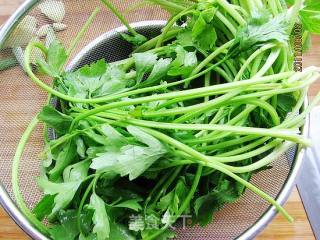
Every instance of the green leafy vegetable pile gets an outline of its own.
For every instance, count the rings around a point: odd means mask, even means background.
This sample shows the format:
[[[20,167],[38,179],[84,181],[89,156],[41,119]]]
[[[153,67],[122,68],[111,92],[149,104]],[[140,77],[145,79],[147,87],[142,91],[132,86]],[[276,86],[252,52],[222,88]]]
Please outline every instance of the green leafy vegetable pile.
[[[109,239],[113,240],[130,239],[166,239],[174,236],[169,227],[183,215],[191,215],[193,224],[205,226],[213,221],[214,214],[226,204],[236,201],[247,188],[272,204],[291,222],[291,217],[275,200],[249,182],[255,172],[268,169],[274,161],[294,145],[307,146],[311,143],[299,133],[306,116],[320,98],[301,111],[309,87],[319,76],[319,68],[311,67],[297,74],[293,70],[291,37],[292,28],[300,11],[306,34],[320,32],[311,19],[318,19],[314,9],[319,10],[319,4],[314,1],[306,1],[305,6],[299,0],[289,9],[279,0],[262,1],[214,0],[184,1],[148,0],[151,4],[158,4],[173,15],[158,37],[149,40],[132,29],[121,14],[106,0],[102,0],[128,29],[128,33],[121,36],[136,47],[128,59],[107,63],[104,58],[69,73],[63,70],[74,47],[81,38],[98,12],[94,12],[69,49],[65,49],[60,42],[54,41],[48,49],[40,42],[30,42],[25,53],[25,69],[32,80],[49,93],[49,99],[54,95],[59,101],[59,108],[48,103],[31,123],[22,138],[16,153],[13,172],[14,191],[20,208],[35,226],[54,239]],[[21,155],[31,133],[39,121],[54,131],[56,138],[52,139],[45,135],[45,148],[42,154],[42,173],[37,182],[45,195],[31,212],[24,204],[17,182],[18,165]],[[47,57],[36,62],[39,73],[53,78],[52,86],[46,85],[34,74],[30,65],[30,53],[33,48],[39,48]],[[46,218],[51,224],[45,226],[40,222]]]

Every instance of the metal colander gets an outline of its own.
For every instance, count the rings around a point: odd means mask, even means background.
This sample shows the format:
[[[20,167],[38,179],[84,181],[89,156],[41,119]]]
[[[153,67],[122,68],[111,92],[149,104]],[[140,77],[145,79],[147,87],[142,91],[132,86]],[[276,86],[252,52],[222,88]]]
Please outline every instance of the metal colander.
[[[0,180],[0,202],[6,210],[21,228],[34,239],[48,239],[29,223],[16,206],[12,191],[11,176],[12,161],[16,147],[24,130],[29,122],[46,102],[47,94],[30,81],[21,66],[18,64],[14,67],[0,71]],[[125,30],[111,12],[105,9],[98,0],[63,0],[65,15],[63,22],[67,27],[64,31],[56,32],[56,37],[68,47],[70,43],[96,6],[101,6],[102,11],[98,14],[90,29],[77,47],[69,65],[69,69],[76,68],[101,58],[105,58],[109,62],[125,58],[131,51],[131,46],[121,39],[117,33]],[[216,216],[214,223],[205,228],[197,227],[177,228],[178,239],[232,239],[236,238],[243,239],[251,239],[263,229],[276,213],[275,209],[262,199],[251,192],[247,191],[236,203],[226,205]],[[273,168],[254,175],[251,182],[275,198],[281,205],[285,202],[294,184],[294,180],[301,165],[303,150],[299,153],[293,148],[273,163]],[[43,138],[44,128],[40,125],[35,130],[27,145],[21,161],[19,177],[20,187],[28,207],[32,208],[40,198],[42,194],[37,187],[35,179],[40,173],[40,163],[39,154],[44,147]],[[22,42],[21,38],[27,37],[20,34],[15,34],[16,27],[28,16],[33,16],[37,21],[37,29],[42,26],[53,22],[43,14],[37,6],[45,1],[27,0],[6,23],[0,30],[0,47],[0,61],[12,54],[12,49],[8,47],[9,42]],[[155,6],[146,6],[130,12],[127,17],[137,31],[149,37],[157,35],[169,16],[166,12]],[[114,5],[122,11],[133,5],[133,1],[125,0],[113,0]],[[52,14],[60,14],[51,9]],[[308,128],[307,123],[305,129],[305,134]]]

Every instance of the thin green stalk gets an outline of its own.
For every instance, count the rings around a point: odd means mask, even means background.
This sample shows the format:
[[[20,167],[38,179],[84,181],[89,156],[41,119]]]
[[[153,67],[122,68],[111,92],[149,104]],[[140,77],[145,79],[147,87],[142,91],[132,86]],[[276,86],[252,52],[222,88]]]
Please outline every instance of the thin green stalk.
[[[293,222],[293,219],[281,205],[271,197],[267,194],[261,190],[237,175],[230,171],[220,166],[216,166],[215,164],[209,164],[211,167],[225,174],[234,179],[256,194],[270,203],[277,209],[277,211],[281,213],[289,222]]]
[[[252,98],[267,97],[271,97],[275,95],[278,95],[286,93],[291,93],[306,88],[310,83],[316,81],[314,80],[319,78],[317,77],[315,77],[308,82],[303,82],[300,84],[294,87],[278,89],[264,91],[251,93],[246,95],[240,96],[235,97],[234,99],[230,100],[230,104],[236,103],[240,101]]]
[[[234,80],[234,81],[238,81],[242,79],[241,78],[246,69],[247,69],[252,61],[256,59],[257,55],[258,56],[269,49],[270,49],[276,46],[276,44],[272,43],[271,43],[263,46],[254,52],[245,62],[242,66]]]
[[[233,92],[229,92],[230,95],[226,94],[222,96],[212,100],[207,103],[201,103],[186,107],[178,107],[170,109],[158,111],[151,111],[143,112],[142,115],[143,117],[148,118],[164,116],[173,116],[186,113],[191,116],[203,111],[205,109],[210,108],[208,109],[216,108],[222,106],[228,106],[234,104],[246,104],[249,100],[253,104],[261,107],[270,112],[275,122],[278,122],[277,117],[277,113],[275,113],[273,108],[270,104],[262,102],[263,100],[255,99],[259,97],[266,96],[270,97],[275,95],[280,94],[296,91],[306,87],[304,86],[309,84],[307,83],[303,83],[291,88],[278,89],[263,91],[251,93],[235,96],[225,101],[225,98],[229,97]],[[211,95],[207,93],[205,94],[192,96],[192,98],[197,98],[199,97]],[[182,100],[176,99],[175,98],[175,102],[181,102]],[[191,98],[184,98],[183,100],[191,99]],[[217,94],[215,91],[213,95]]]
[[[216,155],[214,156],[217,157],[225,157],[237,155],[248,151],[253,149],[257,147],[258,146],[262,145],[270,139],[269,137],[264,137],[259,139],[259,137],[254,136],[253,139],[257,139],[257,140],[252,142],[252,143],[245,145],[242,146],[233,150]],[[244,144],[239,140],[238,140],[238,144]]]
[[[155,109],[155,110],[159,110],[163,108],[165,108],[179,102],[183,102],[192,99],[201,98],[203,97],[217,95],[226,93],[229,90],[222,90],[220,91],[214,92],[207,94],[209,93],[194,94],[196,95],[172,99],[171,99],[163,103],[158,105]],[[266,84],[260,84],[254,85],[247,87],[246,88],[247,92],[252,91],[269,90],[272,89],[275,91],[271,92],[265,91],[262,93],[258,95],[271,95],[275,94],[276,89],[280,90],[283,86],[279,83],[280,84],[273,84],[270,83]],[[244,95],[246,96],[240,96],[234,98],[236,99],[233,100],[229,100],[233,103],[239,100],[240,99],[244,100],[242,99],[257,98],[256,93],[252,93],[248,94]],[[291,90],[295,90],[296,88],[294,89],[290,88]],[[290,89],[286,90],[289,91],[289,90]]]
[[[231,70],[227,64],[227,60],[225,60],[222,64],[221,62],[221,67],[227,74],[232,80],[232,82],[237,73],[237,70],[235,75],[234,73],[233,75],[233,71],[231,71]]]
[[[304,102],[304,97],[301,96],[298,101],[296,105],[293,109],[291,114],[279,125],[274,127],[273,129],[282,128],[287,128],[296,126],[298,123],[303,122],[303,121],[306,116],[315,105],[319,102],[320,102],[320,93],[303,113],[297,116],[295,114],[299,112],[300,109]],[[194,139],[189,140],[184,142],[190,144],[194,144],[213,141],[213,140],[217,139],[218,135],[216,131],[213,131],[205,137]],[[250,105],[242,112],[233,119],[226,123],[227,124],[234,124],[242,118],[244,117],[252,111],[256,106]],[[266,99],[268,98],[264,97],[260,100],[268,100]],[[307,89],[303,90],[304,94],[306,94]],[[226,135],[222,132],[222,136]]]
[[[132,99],[120,102],[116,102],[107,104],[88,111],[80,114],[74,120],[72,125],[70,129],[72,129],[77,122],[89,116],[108,110],[121,107],[144,103],[149,102],[160,100],[165,100],[167,99],[180,97],[189,96],[206,92],[210,92],[215,90],[219,90],[231,88],[231,89],[236,87],[245,86],[249,84],[260,83],[272,81],[272,82],[292,76],[293,72],[285,72],[287,73],[274,74],[276,75],[256,78],[249,80],[229,83],[194,89],[185,90],[185,91],[167,93]]]
[[[12,188],[14,196],[16,200],[17,205],[22,213],[23,213],[28,220],[33,225],[40,231],[45,234],[48,234],[48,228],[40,221],[35,216],[26,205],[22,195],[21,192],[19,185],[19,168],[21,159],[26,145],[32,133],[36,127],[38,123],[39,122],[37,117],[35,117],[28,125],[19,142],[16,150],[12,165]]]
[[[283,139],[294,142],[299,143],[305,146],[310,146],[310,140],[304,138],[299,135],[297,135],[295,130],[281,129],[282,128],[272,129],[274,128],[269,129],[261,128],[247,127],[233,126],[222,124],[190,124],[170,123],[158,122],[142,120],[134,119],[121,119],[121,117],[116,117],[115,121],[116,120],[124,122],[124,123],[136,125],[142,127],[154,128],[159,129],[176,130],[197,131],[204,130],[213,131],[217,131],[231,132],[235,134],[244,135],[256,135],[272,137]]]
[[[69,58],[72,52],[83,37],[85,33],[86,33],[94,20],[96,16],[100,11],[100,8],[95,8],[95,9],[83,26],[79,32],[76,37],[71,43],[69,48],[68,48],[66,53]]]
[[[206,136],[204,136],[199,138],[187,140],[183,142],[190,144],[197,144],[205,142],[211,142],[213,141],[227,136],[231,134],[229,133],[228,133],[220,131],[213,131]],[[233,118],[226,122],[226,125],[236,125],[239,123],[241,123],[242,119],[245,119],[250,113],[252,111],[256,108],[256,105],[249,105],[239,114]]]
[[[255,77],[263,76],[266,72],[270,69],[277,59],[280,53],[280,50],[282,50],[278,48],[276,49],[271,51],[270,55],[269,56],[266,61],[266,62],[262,67],[255,75]]]
[[[169,163],[162,166],[158,166],[157,168],[157,166],[151,167],[148,169],[148,171],[153,172],[155,172],[163,170],[170,168],[171,168],[183,165],[187,165],[194,164],[194,161],[188,160],[175,160],[171,163]]]
[[[218,10],[217,12],[216,10],[216,14],[215,14],[218,19],[226,26],[224,27],[227,27],[234,37],[235,35],[236,37],[237,30],[235,26]]]
[[[92,180],[84,193],[81,199],[77,212],[77,226],[80,232],[80,233],[84,235],[83,228],[82,230],[81,223],[81,212],[83,208],[85,202],[88,197],[88,196],[92,189],[94,182],[93,180]]]
[[[197,150],[202,152],[203,151],[212,151],[220,149],[224,149],[228,147],[231,147],[237,145],[243,144],[246,142],[247,142],[260,138],[259,136],[251,135],[248,136],[240,137],[230,140],[221,142],[216,144],[204,146],[196,147]]]
[[[317,94],[317,95],[309,105],[301,114],[297,116],[291,115],[292,117],[286,121],[285,120],[282,124],[283,127],[288,127],[286,128],[292,127],[298,124],[303,121],[306,117],[311,111],[314,107],[318,105],[320,101],[320,93]]]
[[[287,152],[290,148],[294,146],[295,144],[291,142],[286,142],[279,145],[268,155],[262,159],[256,162],[249,165],[239,167],[227,165],[223,164],[224,168],[234,173],[242,173],[251,172],[260,169],[260,168],[269,164],[280,157]],[[216,162],[212,163],[215,165]]]
[[[47,50],[44,45],[38,42],[30,42],[26,48],[24,61],[25,67],[26,72],[32,81],[40,87],[49,93],[62,99],[69,102],[80,103],[87,103],[91,104],[112,101],[121,98],[142,93],[152,92],[158,90],[164,89],[191,81],[209,72],[217,66],[213,65],[202,71],[185,79],[167,84],[163,84],[155,86],[138,89],[113,95],[96,98],[90,99],[86,99],[74,97],[65,94],[58,91],[47,85],[43,82],[34,74],[30,65],[30,58],[32,49],[35,47],[39,48],[43,53],[47,54]]]
[[[170,171],[169,171],[161,177],[159,181],[157,182],[155,186],[152,190],[148,195],[148,197],[147,197],[145,202],[144,203],[144,213],[146,216],[146,211],[147,207],[152,199],[153,196],[156,191],[158,191],[158,190],[167,179],[173,174],[175,170],[173,169]],[[149,168],[148,170],[150,170]]]
[[[167,23],[162,32],[159,36],[158,40],[156,44],[156,47],[160,47],[162,44],[164,40],[167,35],[167,34],[172,27],[179,19],[185,15],[187,15],[193,12],[192,9],[193,9],[197,6],[195,5],[192,6],[182,11],[170,19],[171,20]]]
[[[220,107],[216,114],[215,115],[209,123],[210,124],[215,124],[219,121],[226,115],[225,111],[225,107]],[[202,136],[207,134],[207,131],[203,130],[202,130],[196,134],[195,135],[196,138],[198,138]]]
[[[220,75],[226,82],[232,82],[233,80],[233,76],[232,76],[228,74],[227,74],[225,70],[219,67],[217,67],[213,70]]]
[[[217,0],[217,3],[224,8],[224,10],[230,14],[232,18],[233,17],[241,26],[243,26],[247,23],[246,22],[240,14],[234,9],[233,5],[232,5],[225,0]]]
[[[238,70],[236,68],[236,62],[231,60],[232,59],[227,59],[225,62],[225,63],[232,73],[232,74],[228,76],[232,76],[232,78],[237,75]]]
[[[177,220],[185,210],[186,210],[190,203],[196,191],[200,181],[202,173],[203,167],[202,165],[198,165],[198,166],[191,188],[186,197],[183,201],[179,209],[177,214],[172,217],[175,219],[170,219],[170,222],[176,222]],[[169,226],[168,224],[158,230],[150,236],[149,236],[143,240],[150,240],[154,239],[164,232]]]
[[[268,0],[268,3],[270,7],[271,11],[274,16],[278,15],[278,9],[276,4],[274,0]]]
[[[204,166],[209,166],[229,176],[237,181],[270,203],[275,206],[277,210],[283,214],[286,219],[291,222],[293,221],[292,217],[282,208],[282,206],[271,197],[267,194],[242,178],[228,170],[224,167],[223,168],[224,164],[218,163],[213,163],[204,155],[182,143],[174,139],[173,139],[166,135],[154,130],[146,128],[142,128],[144,131],[152,135],[160,140],[165,142],[183,151],[202,162]]]
[[[155,47],[160,37],[161,36],[156,36],[158,37],[153,38],[146,42],[141,45],[134,50],[133,53],[144,52],[149,50]],[[178,29],[173,29],[167,32],[166,36],[163,40],[164,42],[176,37],[178,33],[182,31],[184,29],[180,28],[176,28]]]
[[[173,123],[182,123],[194,118],[204,113],[208,112],[215,107],[220,105],[221,104],[226,103],[226,102],[242,92],[244,90],[242,89],[238,90],[235,90],[230,92],[226,94],[216,98],[210,101],[206,102],[204,102],[202,106],[198,108],[195,108],[194,111],[189,111],[187,112],[183,115],[173,121]],[[194,105],[192,106],[196,106],[198,105]]]
[[[121,22],[128,30],[132,35],[136,35],[138,34],[130,25],[125,18],[120,12],[119,10],[115,8],[113,4],[108,0],[100,0],[104,5],[112,11],[112,12]]]
[[[252,158],[253,157],[257,156],[274,148],[282,143],[282,140],[276,139],[269,143],[249,152],[247,152],[242,154],[231,156],[214,156],[208,157],[209,159],[223,163],[231,163],[240,161]]]
[[[211,85],[210,83],[211,77],[211,72],[209,72],[205,75],[204,82],[204,87],[207,87]],[[208,102],[209,100],[209,96],[205,96],[204,98],[204,102]]]
[[[282,0],[278,1],[280,0],[275,0],[277,8],[278,8],[279,13],[281,13],[285,10],[284,9],[281,2],[280,1]]]
[[[288,17],[289,22],[288,27],[288,33],[290,34],[298,18],[299,12],[303,4],[304,0],[296,0],[294,5],[289,9],[288,13],[289,13]]]
[[[234,4],[234,9],[238,11],[238,12],[242,14],[242,15],[245,19],[249,18],[249,14],[243,7],[242,8],[240,3],[239,1],[241,0],[237,1],[237,4]]]
[[[248,104],[255,105],[266,111],[267,111],[270,116],[272,120],[274,125],[276,126],[280,124],[280,119],[277,112],[273,107],[272,105],[271,105],[267,102],[260,99],[247,99],[249,100],[244,100],[243,102],[234,100],[239,104],[244,103]]]
[[[307,88],[300,90],[300,95],[297,101],[295,106],[293,108],[291,112],[291,113],[288,114],[285,120],[285,121],[289,121],[290,119],[295,118],[297,114],[299,114],[302,107],[305,101],[305,99],[308,93],[308,88]],[[311,104],[313,104],[312,102]]]
[[[198,115],[205,110],[214,108],[228,101],[233,97],[240,92],[242,91],[240,90],[236,90],[231,92],[230,92],[211,100],[207,102],[204,102],[190,106],[186,107],[178,107],[166,110],[158,111],[153,111],[143,112],[142,115],[143,117],[148,118],[164,116],[173,116],[181,114],[189,114],[187,115],[181,116],[184,118],[179,119],[179,118],[174,121],[177,122],[183,122],[185,117],[187,118],[191,115]],[[209,96],[207,93],[205,96]]]
[[[163,194],[165,194],[167,190],[174,181],[178,176],[183,168],[183,166],[178,166],[173,172],[163,186],[154,199],[151,205],[151,206],[155,207],[155,205],[159,200]]]
[[[196,74],[198,73],[215,58],[220,54],[227,50],[230,46],[231,47],[234,41],[235,40],[230,40],[230,41],[221,46],[214,51],[205,59],[192,71],[191,76]],[[222,61],[223,60],[219,61],[220,65],[225,59]]]
[[[253,63],[252,66],[251,70],[250,75],[251,78],[255,76],[255,75],[258,71],[264,56],[264,52],[260,54],[255,58]]]
[[[175,11],[176,12],[180,12],[186,9],[185,8],[185,7],[172,1],[162,0],[148,0],[146,1],[151,2],[161,6],[165,8],[166,9],[170,9]]]

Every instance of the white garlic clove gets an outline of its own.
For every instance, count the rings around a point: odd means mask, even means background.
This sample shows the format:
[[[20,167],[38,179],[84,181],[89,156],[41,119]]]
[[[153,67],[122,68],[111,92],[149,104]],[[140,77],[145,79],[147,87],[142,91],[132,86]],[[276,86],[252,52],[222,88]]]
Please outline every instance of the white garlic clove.
[[[66,29],[67,27],[67,25],[62,23],[53,23],[53,29],[56,31],[62,31]]]
[[[37,20],[34,16],[26,15],[21,21],[7,39],[5,43],[4,42],[4,47],[14,48],[27,45],[36,32],[37,30]]]
[[[43,14],[55,22],[62,22],[65,16],[65,10],[64,5],[62,1],[54,0],[46,0],[38,5],[38,7]]]
[[[49,48],[51,44],[56,38],[56,37],[53,27],[50,26],[50,29],[49,27],[48,32],[46,36],[45,43],[46,48]]]
[[[52,27],[48,24],[41,26],[38,30],[36,35],[41,38],[41,37],[45,37],[46,36],[48,32],[50,27]]]

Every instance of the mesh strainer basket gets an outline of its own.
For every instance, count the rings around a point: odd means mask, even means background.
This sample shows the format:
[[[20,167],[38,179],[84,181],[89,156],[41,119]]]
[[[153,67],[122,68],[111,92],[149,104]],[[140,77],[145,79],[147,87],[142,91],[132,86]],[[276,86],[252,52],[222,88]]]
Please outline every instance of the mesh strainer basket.
[[[21,66],[18,64],[14,67],[0,72],[0,166],[1,170],[0,177],[1,184],[0,189],[0,202],[5,209],[19,226],[33,239],[48,239],[30,224],[16,206],[12,191],[11,176],[12,161],[17,144],[28,123],[46,102],[47,94],[34,85],[27,76]],[[67,29],[56,34],[60,41],[68,46],[96,6],[101,6],[102,11],[98,15],[88,32],[77,47],[76,51],[69,64],[69,69],[74,69],[87,63],[103,58],[110,62],[125,58],[132,50],[129,44],[120,39],[117,33],[126,31],[112,13],[104,8],[98,0],[63,0],[66,16],[63,21]],[[262,199],[251,192],[247,191],[238,202],[226,205],[217,215],[214,223],[205,228],[193,227],[186,229],[177,229],[179,239],[250,239],[260,232],[276,214],[275,208],[271,206]],[[255,174],[251,182],[275,198],[280,204],[284,203],[294,185],[294,181],[301,165],[303,150],[299,151],[293,148],[274,162],[272,169]],[[39,154],[43,148],[43,127],[39,126],[34,132],[24,152],[20,168],[19,180],[23,195],[28,207],[32,208],[40,198],[42,193],[37,188],[35,179],[40,173]],[[169,16],[166,12],[156,6],[147,6],[131,12],[128,16],[128,20],[137,31],[149,37],[157,35],[165,23]],[[8,37],[11,42],[19,42],[24,36],[15,34],[16,27],[27,15],[35,18],[39,27],[53,22],[43,15],[37,7],[42,1],[32,0],[27,0],[3,26],[0,32],[0,47]],[[121,10],[127,9],[133,1],[113,0],[114,5]],[[4,59],[11,53],[6,47],[0,50],[0,59]],[[305,135],[308,129],[307,123],[304,128]]]

